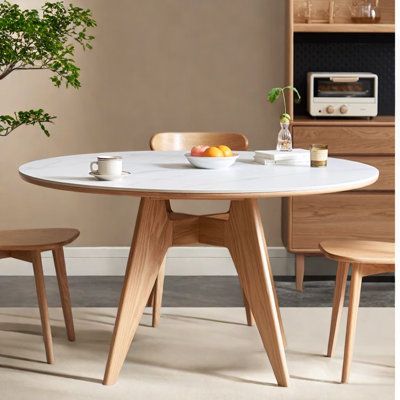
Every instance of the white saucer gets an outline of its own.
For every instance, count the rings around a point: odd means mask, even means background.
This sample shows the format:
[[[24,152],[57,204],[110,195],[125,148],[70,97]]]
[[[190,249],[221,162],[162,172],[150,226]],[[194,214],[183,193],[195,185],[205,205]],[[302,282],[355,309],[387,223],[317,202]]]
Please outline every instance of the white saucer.
[[[130,175],[131,173],[127,171],[122,171],[122,173],[120,176],[106,175],[101,175],[95,172],[90,172],[88,173],[96,179],[102,181],[112,181],[119,180],[126,176]]]

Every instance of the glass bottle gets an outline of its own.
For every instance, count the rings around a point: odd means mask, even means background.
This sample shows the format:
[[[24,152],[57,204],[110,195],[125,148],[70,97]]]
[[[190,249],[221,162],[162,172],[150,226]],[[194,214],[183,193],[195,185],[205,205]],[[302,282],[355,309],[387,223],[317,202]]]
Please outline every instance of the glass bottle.
[[[281,130],[279,131],[277,143],[276,150],[281,151],[292,151],[292,137],[289,128],[289,123],[282,123],[281,121],[280,126],[281,126]]]

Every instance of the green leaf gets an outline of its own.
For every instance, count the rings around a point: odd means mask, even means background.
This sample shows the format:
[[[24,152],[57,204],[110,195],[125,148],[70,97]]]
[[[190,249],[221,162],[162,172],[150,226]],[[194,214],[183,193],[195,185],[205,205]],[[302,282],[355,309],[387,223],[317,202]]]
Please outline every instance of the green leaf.
[[[270,103],[274,103],[280,96],[283,92],[282,88],[277,87],[279,88],[273,88],[268,92],[267,97],[267,98]]]
[[[71,5],[66,5],[62,2],[47,2],[42,6],[40,14],[37,10],[22,9],[17,5],[3,0],[0,4],[0,80],[3,79],[15,70],[34,69],[46,69],[55,73],[51,78],[54,85],[58,87],[63,83],[67,86],[80,88],[79,69],[76,65],[74,58],[75,49],[77,45],[85,49],[91,49],[94,38],[90,31],[97,25],[90,10]]]
[[[22,111],[16,112],[12,115],[0,115],[0,136],[5,136],[9,135],[12,131],[23,125],[38,125],[41,129],[47,136],[51,136],[48,130],[44,124],[53,123],[53,120],[57,117],[45,113],[43,109],[38,109],[36,110]]]

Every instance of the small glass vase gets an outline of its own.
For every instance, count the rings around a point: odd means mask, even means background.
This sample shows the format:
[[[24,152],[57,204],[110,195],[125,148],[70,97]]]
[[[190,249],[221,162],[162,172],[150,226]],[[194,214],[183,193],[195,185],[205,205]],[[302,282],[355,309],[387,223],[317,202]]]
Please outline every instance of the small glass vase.
[[[281,151],[292,151],[292,137],[289,128],[289,123],[280,123],[281,129],[279,132],[278,137],[277,143],[276,150]]]

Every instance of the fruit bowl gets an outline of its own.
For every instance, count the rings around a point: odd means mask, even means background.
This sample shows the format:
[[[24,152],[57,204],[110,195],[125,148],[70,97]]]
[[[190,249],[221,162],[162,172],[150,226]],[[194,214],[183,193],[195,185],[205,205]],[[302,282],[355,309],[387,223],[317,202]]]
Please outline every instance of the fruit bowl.
[[[234,154],[228,157],[211,157],[197,156],[193,156],[189,153],[186,153],[185,156],[190,163],[196,168],[209,169],[223,169],[228,168],[235,163],[239,156],[238,154]]]

